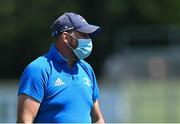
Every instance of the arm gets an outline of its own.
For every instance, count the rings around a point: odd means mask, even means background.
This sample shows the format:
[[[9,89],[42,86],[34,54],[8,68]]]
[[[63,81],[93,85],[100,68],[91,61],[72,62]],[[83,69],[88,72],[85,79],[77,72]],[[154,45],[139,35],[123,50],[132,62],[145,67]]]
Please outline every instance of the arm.
[[[33,123],[34,118],[35,118],[39,108],[40,104],[39,102],[28,96],[24,94],[22,94],[18,96],[18,104],[17,108],[18,106],[17,113],[17,123]]]
[[[97,99],[94,103],[93,107],[92,108],[91,114],[93,122],[94,123],[105,123],[101,112],[100,109],[99,104]]]

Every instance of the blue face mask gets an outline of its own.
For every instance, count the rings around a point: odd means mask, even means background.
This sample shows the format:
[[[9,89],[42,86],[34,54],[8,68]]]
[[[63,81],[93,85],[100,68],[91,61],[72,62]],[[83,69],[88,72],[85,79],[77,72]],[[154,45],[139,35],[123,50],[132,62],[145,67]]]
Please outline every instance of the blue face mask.
[[[91,54],[93,46],[92,44],[92,40],[90,39],[78,39],[74,38],[78,41],[78,44],[77,48],[73,49],[68,43],[68,45],[73,51],[79,60],[80,59],[85,59],[86,58]]]

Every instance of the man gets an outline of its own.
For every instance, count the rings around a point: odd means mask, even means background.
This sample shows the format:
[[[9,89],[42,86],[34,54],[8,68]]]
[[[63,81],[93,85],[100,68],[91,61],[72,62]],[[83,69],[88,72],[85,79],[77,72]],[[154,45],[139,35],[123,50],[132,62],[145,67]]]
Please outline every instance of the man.
[[[95,75],[90,65],[83,60],[89,56],[92,50],[92,40],[88,37],[99,31],[100,27],[93,25],[88,24],[85,19],[81,16],[77,14],[73,13],[66,13],[61,16],[53,23],[52,27],[52,34],[56,41],[51,47],[48,53],[38,58],[28,65],[22,74],[19,86],[18,97],[18,103],[17,122],[24,123],[49,123],[72,123],[70,122],[79,123],[89,123],[93,122],[100,123],[105,123],[101,113],[98,102],[99,93]]]

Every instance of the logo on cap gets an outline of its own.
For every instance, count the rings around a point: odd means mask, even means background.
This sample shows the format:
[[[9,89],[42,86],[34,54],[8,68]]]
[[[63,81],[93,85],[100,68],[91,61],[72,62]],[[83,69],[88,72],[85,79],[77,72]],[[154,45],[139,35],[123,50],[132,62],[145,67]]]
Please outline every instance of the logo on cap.
[[[86,22],[86,20],[81,16],[79,16],[79,18],[81,21],[82,22]]]

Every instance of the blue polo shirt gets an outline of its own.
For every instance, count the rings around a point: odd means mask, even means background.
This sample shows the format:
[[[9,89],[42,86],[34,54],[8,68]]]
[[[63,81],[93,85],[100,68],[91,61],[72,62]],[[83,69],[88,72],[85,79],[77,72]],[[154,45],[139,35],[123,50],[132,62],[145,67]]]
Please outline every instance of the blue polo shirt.
[[[72,69],[68,69],[67,60],[59,53],[54,44],[53,44],[47,54],[38,58],[28,65],[25,69],[20,79],[18,95],[25,94],[31,97],[40,102],[40,107],[34,122],[49,123],[47,122],[54,123],[69,123],[73,122],[78,123],[78,122],[83,123],[91,123],[91,119],[90,112],[94,102],[99,96],[99,92],[97,84],[95,75],[90,65],[83,60],[77,60]]]

